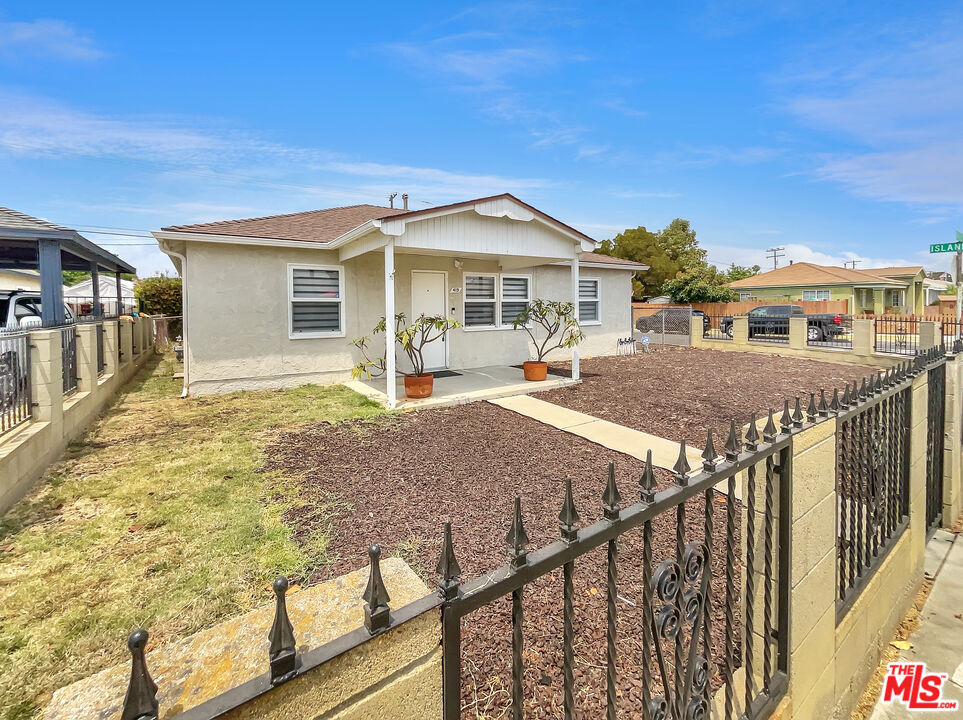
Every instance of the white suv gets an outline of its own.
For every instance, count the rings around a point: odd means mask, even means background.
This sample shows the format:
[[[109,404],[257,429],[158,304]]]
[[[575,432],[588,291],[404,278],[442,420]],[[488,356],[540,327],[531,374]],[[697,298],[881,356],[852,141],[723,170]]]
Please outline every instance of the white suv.
[[[41,327],[41,294],[36,291],[0,291],[0,330],[6,330],[10,331]],[[75,319],[71,309],[64,303],[65,319],[67,323],[73,323]]]

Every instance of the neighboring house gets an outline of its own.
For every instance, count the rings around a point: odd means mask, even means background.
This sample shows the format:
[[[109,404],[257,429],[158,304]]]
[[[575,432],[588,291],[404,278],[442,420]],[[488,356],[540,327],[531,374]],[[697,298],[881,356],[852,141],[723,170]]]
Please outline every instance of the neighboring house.
[[[930,277],[926,277],[923,281],[923,286],[925,298],[923,303],[928,306],[940,303],[940,296],[950,294],[951,290],[955,296],[955,291],[953,283],[949,280],[942,278],[937,279]],[[940,273],[940,275],[947,276],[947,273]]]
[[[119,279],[121,299],[119,307],[117,302],[118,290],[118,277],[102,275],[99,278],[99,295],[102,314],[109,316],[133,312],[137,306],[134,293],[134,281],[121,278]],[[64,289],[64,300],[77,315],[87,315],[91,313],[93,308],[93,278],[88,278]]]
[[[452,315],[464,325],[425,349],[427,369],[453,369],[518,364],[530,357],[527,333],[511,329],[511,321],[527,302],[536,299],[576,301],[585,339],[579,350],[582,354],[615,354],[618,339],[631,333],[632,276],[646,265],[592,253],[598,244],[589,237],[508,194],[418,210],[361,205],[267,217],[167,227],[153,234],[183,279],[185,387],[192,394],[344,381],[360,358],[350,340],[367,335],[383,315]],[[372,349],[384,348],[383,336],[374,339]],[[403,353],[399,352],[399,370],[406,370]]]
[[[30,270],[0,269],[0,290],[18,290],[39,291],[41,287],[40,277],[38,271]]]
[[[833,300],[848,300],[851,314],[882,314],[888,312],[922,314],[925,300],[924,286],[925,274],[922,266],[880,268],[861,270],[799,262],[729,283],[730,288],[739,293],[739,300],[758,300],[778,302]]]

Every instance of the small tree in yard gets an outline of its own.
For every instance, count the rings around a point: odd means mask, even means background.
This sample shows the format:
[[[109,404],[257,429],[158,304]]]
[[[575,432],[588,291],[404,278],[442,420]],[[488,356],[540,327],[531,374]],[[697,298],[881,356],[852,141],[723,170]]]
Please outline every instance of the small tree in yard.
[[[575,307],[571,302],[536,300],[516,316],[512,324],[514,329],[523,328],[529,335],[533,344],[537,358],[535,362],[543,362],[548,353],[556,349],[573,347],[585,339],[575,316]],[[533,325],[541,328],[546,335],[540,343],[533,331]]]
[[[174,316],[182,315],[182,282],[180,277],[171,277],[164,275],[159,275],[139,280],[134,287],[134,295],[140,302],[144,313]]]
[[[440,315],[431,316],[421,315],[409,324],[404,313],[395,315],[394,340],[401,345],[412,365],[413,370],[410,376],[424,376],[424,364],[423,349],[426,345],[439,339],[448,331],[462,325],[453,318]],[[368,353],[369,336],[364,336],[351,341],[360,350],[363,360],[352,369],[352,376],[357,378],[363,375],[367,377],[379,376],[387,371],[386,356],[371,359]],[[386,333],[387,325],[386,318],[382,317],[372,333]]]

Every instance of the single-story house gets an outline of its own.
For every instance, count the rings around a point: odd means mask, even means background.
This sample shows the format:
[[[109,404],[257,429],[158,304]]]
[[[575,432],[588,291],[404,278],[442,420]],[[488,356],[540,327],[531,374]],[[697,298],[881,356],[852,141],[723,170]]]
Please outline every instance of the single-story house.
[[[577,378],[579,354],[615,354],[618,338],[631,335],[632,276],[645,265],[594,253],[597,241],[507,193],[443,206],[418,209],[359,205],[257,218],[171,226],[152,233],[183,279],[185,391],[194,394],[345,381],[360,357],[351,339],[370,335],[381,316],[451,315],[463,324],[443,340],[425,347],[426,370],[461,369],[518,364],[531,358],[530,342],[524,330],[512,330],[511,321],[526,303],[535,299],[574,301],[586,340],[572,353],[573,373]],[[383,335],[372,339],[372,348],[378,355],[385,349]],[[411,369],[403,353],[398,351],[397,370]],[[393,403],[394,382],[389,384],[389,402]],[[567,349],[554,357],[569,357]]]
[[[120,278],[119,282],[121,298],[121,304],[117,303],[118,283],[116,278],[103,275],[99,275],[99,297],[103,314],[110,316],[133,311],[136,306],[134,291],[134,281]],[[93,279],[90,277],[71,286],[65,287],[63,292],[64,300],[77,315],[86,315],[91,312],[93,297]]]
[[[922,266],[857,269],[818,265],[805,262],[799,262],[729,283],[730,288],[739,293],[739,300],[761,300],[779,302],[833,300],[847,300],[850,314],[877,314],[892,313],[923,314],[925,296],[924,289],[925,272]]]
[[[41,282],[39,272],[32,270],[24,270],[5,268],[0,268],[0,290],[14,290],[39,291],[41,287]]]

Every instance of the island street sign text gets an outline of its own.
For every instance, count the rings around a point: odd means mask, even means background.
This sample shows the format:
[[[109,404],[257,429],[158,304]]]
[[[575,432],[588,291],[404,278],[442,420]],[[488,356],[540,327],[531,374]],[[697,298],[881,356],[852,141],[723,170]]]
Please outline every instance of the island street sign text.
[[[963,251],[963,242],[956,242],[952,243],[945,243],[931,244],[929,252],[934,253],[959,252]]]

